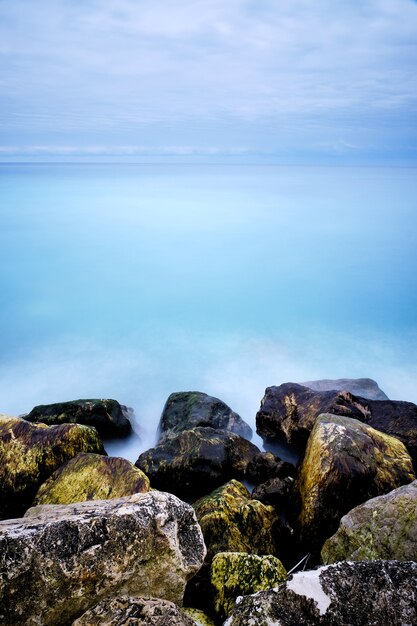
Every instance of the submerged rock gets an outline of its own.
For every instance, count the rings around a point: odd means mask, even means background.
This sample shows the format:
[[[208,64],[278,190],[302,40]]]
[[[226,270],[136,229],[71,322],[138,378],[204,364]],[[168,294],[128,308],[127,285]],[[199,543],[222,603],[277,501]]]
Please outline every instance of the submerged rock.
[[[152,487],[171,492],[181,497],[191,500],[209,492],[231,478],[243,478],[248,461],[260,450],[256,446],[245,439],[234,433],[202,427],[184,431],[165,439],[155,447],[141,454],[135,465],[140,469],[150,478]]]
[[[67,424],[49,427],[43,424],[31,424],[19,418],[12,418],[8,420],[0,420],[0,518],[21,516],[31,504],[40,485],[47,480],[51,474],[65,462],[81,452],[104,453],[102,443],[95,429],[77,424]]]
[[[409,484],[398,488],[385,495],[371,499],[355,508],[342,518],[339,528],[334,535],[325,542],[321,553],[323,562],[327,564],[342,560],[366,560],[377,559],[410,560],[417,561],[417,480]]]
[[[369,562],[342,562],[315,570],[294,574],[290,580],[277,588],[241,598],[225,626],[343,626],[347,625],[374,626],[410,626],[417,623],[417,604],[415,594],[417,583],[417,562],[379,561]]]
[[[224,552],[216,555],[212,562],[210,576],[211,584],[214,590],[214,609],[217,616],[222,620],[229,616],[234,607],[237,597],[272,588],[286,580],[287,573],[280,560],[271,555],[263,556],[232,552]]]
[[[173,603],[166,600],[155,598],[132,597],[124,595],[113,598],[107,598],[103,600],[93,608],[89,610],[82,616],[73,622],[72,626],[125,626],[127,623],[130,626],[195,626],[195,622],[183,611]]]
[[[323,413],[327,413],[356,419],[378,430],[397,438],[405,444],[416,464],[417,462],[417,405],[410,402],[383,400],[369,400],[346,391],[315,391],[302,385],[287,383],[277,387],[267,388],[256,418],[257,432],[266,440],[271,440],[283,438],[289,444],[303,448],[318,416]]]
[[[0,623],[5,625],[18,624],[41,624],[45,626],[66,626],[105,597],[120,594],[157,597],[181,604],[186,581],[199,570],[205,555],[205,548],[201,531],[192,508],[172,495],[158,492],[150,492],[119,499],[64,505],[44,505],[30,510],[25,518],[0,523]]]
[[[159,424],[159,431],[162,438],[167,434],[177,433],[199,427],[208,427],[230,431],[250,440],[252,436],[252,430],[246,422],[226,404],[219,399],[200,392],[178,392],[170,395],[165,405]]]
[[[32,409],[29,414],[25,415],[24,419],[31,422],[42,423],[49,425],[57,425],[65,423],[76,423],[95,427],[99,433],[104,438],[123,437],[127,435],[131,432],[131,424],[128,417],[128,409],[115,400],[109,399],[82,399],[71,401],[37,406]]]
[[[332,390],[347,391],[357,396],[368,399],[375,400],[388,400],[388,396],[380,389],[376,381],[369,378],[364,378],[354,379],[345,378],[341,379],[326,379],[303,382],[302,385],[317,391],[328,391]]]
[[[67,504],[89,500],[102,500],[127,496],[136,493],[144,493],[150,490],[150,485],[148,477],[131,463],[123,458],[103,456],[94,454],[81,453],[59,467],[52,475],[39,489],[34,500],[34,505],[41,504]]]
[[[356,420],[323,413],[317,420],[310,436],[303,462],[300,468],[295,487],[301,498],[301,510],[298,520],[302,542],[313,552],[322,546],[323,541],[335,532],[341,517],[355,506],[371,498],[388,492],[415,479],[411,459],[404,445],[398,440],[374,429]]]

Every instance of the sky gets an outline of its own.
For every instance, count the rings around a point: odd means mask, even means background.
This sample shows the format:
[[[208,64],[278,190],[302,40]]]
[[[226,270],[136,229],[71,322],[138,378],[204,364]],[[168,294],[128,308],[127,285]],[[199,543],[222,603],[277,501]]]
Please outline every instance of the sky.
[[[417,3],[412,0],[301,0],[282,1],[256,0],[89,0],[0,0],[0,160],[145,159],[260,159],[285,162],[327,162],[413,165],[417,164]]]

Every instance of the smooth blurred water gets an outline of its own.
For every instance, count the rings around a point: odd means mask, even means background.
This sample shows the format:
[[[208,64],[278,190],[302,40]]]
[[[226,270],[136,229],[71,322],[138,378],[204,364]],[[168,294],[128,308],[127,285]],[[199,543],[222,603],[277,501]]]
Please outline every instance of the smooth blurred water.
[[[133,407],[142,429],[143,447],[152,441],[158,417],[169,392],[196,388],[221,397],[252,424],[265,386],[287,381],[326,377],[373,376],[391,397],[417,401],[417,173],[414,169],[294,167],[233,165],[74,165],[9,165],[0,166],[0,239],[1,313],[0,412],[17,413],[28,411],[35,404],[82,397],[113,397]],[[136,458],[137,447],[127,454]]]

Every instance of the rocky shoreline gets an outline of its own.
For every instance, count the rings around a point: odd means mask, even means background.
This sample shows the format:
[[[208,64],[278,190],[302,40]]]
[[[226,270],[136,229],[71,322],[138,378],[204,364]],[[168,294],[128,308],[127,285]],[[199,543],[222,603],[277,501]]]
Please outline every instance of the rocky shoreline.
[[[1,625],[86,626],[90,625],[207,626],[391,625],[406,626],[417,623],[417,406],[411,402],[391,401],[371,379],[344,379],[285,384],[267,388],[256,417],[256,430],[265,443],[263,452],[250,441],[253,432],[240,416],[219,399],[200,392],[177,392],[169,396],[160,419],[156,446],[140,454],[135,463],[105,454],[106,437],[126,437],[131,429],[128,409],[115,400],[80,400],[36,407],[23,418],[0,414],[0,616]],[[286,446],[298,463],[290,464],[273,453],[277,444]]]

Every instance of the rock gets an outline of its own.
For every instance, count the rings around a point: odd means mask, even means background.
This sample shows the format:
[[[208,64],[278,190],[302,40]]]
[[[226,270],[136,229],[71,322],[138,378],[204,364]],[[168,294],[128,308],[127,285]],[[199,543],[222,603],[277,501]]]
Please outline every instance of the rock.
[[[214,608],[218,617],[222,620],[229,616],[234,607],[237,597],[272,588],[286,580],[287,573],[280,560],[273,556],[260,556],[243,553],[229,552],[224,552],[216,555],[212,561],[210,578],[214,593]]]
[[[213,621],[202,611],[198,609],[190,608],[186,607],[182,609],[193,621],[195,625],[200,626],[215,626]]]
[[[159,431],[162,437],[170,433],[177,433],[199,427],[208,427],[230,431],[250,440],[252,436],[252,430],[248,424],[226,404],[217,398],[213,397],[201,392],[178,392],[170,395],[165,405],[159,424]]]
[[[95,427],[101,436],[105,438],[123,437],[127,435],[131,432],[131,425],[128,416],[128,409],[115,400],[109,399],[84,399],[71,401],[37,406],[32,409],[29,414],[25,415],[24,419],[30,422],[40,423],[44,423],[48,425],[57,425],[65,423],[76,423]]]
[[[317,420],[310,436],[304,459],[299,471],[294,491],[300,493],[301,503],[301,510],[298,520],[302,542],[313,552],[322,546],[323,541],[334,533],[342,516],[355,506],[371,498],[388,492],[415,479],[411,459],[402,443],[398,440],[374,429],[356,420],[323,413]]]
[[[45,626],[65,626],[106,597],[122,594],[133,596],[153,596],[181,604],[186,581],[198,571],[206,554],[203,538],[192,507],[179,500],[174,495],[158,492],[151,492],[118,499],[63,505],[45,505],[29,510],[24,518],[0,523],[0,624],[41,624]]]
[[[200,427],[184,431],[165,439],[155,447],[141,454],[135,465],[151,479],[151,486],[158,489],[165,490],[191,501],[196,498],[209,492],[232,478],[242,478],[249,460],[260,451],[256,446],[234,433],[205,427]]]
[[[113,598],[107,598],[103,600],[93,608],[88,610],[85,614],[73,622],[73,626],[124,626],[128,624],[132,626],[195,626],[195,622],[183,611],[173,603],[166,600],[154,598],[131,597],[126,595]]]
[[[281,509],[286,507],[289,501],[291,493],[293,487],[294,479],[288,477],[284,479],[273,478],[257,486],[252,492],[252,498],[256,499],[264,504],[273,506],[278,509]]]
[[[350,563],[344,562],[310,571],[294,574],[290,580],[276,588],[243,598],[239,601],[225,626],[346,626],[350,625],[365,626],[410,626],[417,623],[417,606],[415,594],[417,583],[417,562],[380,561]]]
[[[197,501],[193,505],[204,536],[207,549],[207,562],[210,562],[214,555],[220,552],[244,552],[252,554],[275,554],[279,547],[280,534],[282,530],[282,524],[273,507],[266,506],[257,500],[252,500],[249,491],[242,484],[235,480],[231,481],[217,489],[209,495]]]
[[[415,463],[417,463],[417,405],[410,402],[383,400],[368,400],[345,391],[314,391],[304,386],[291,383],[287,383],[277,387],[267,388],[256,418],[257,431],[265,440],[284,439],[288,444],[297,446],[303,451],[310,433],[318,416],[323,413],[328,413],[356,419],[398,439],[404,443],[409,451]]]
[[[15,517],[21,516],[31,504],[40,485],[58,468],[65,462],[81,452],[104,453],[102,443],[95,429],[77,424],[67,424],[49,427],[43,424],[31,424],[19,418],[12,418],[8,420],[0,420],[0,518]]]
[[[344,378],[332,380],[327,379],[311,381],[301,383],[302,385],[310,388],[316,391],[328,391],[332,390],[347,391],[363,398],[374,400],[388,400],[388,396],[380,389],[376,381],[369,378],[364,378],[354,379]]]
[[[339,528],[333,536],[325,542],[321,553],[323,562],[327,564],[342,560],[367,560],[376,559],[399,560],[410,560],[417,561],[417,480],[407,485],[398,488],[385,495],[371,499],[355,508],[342,518]]]
[[[81,453],[72,459],[61,465],[43,485],[39,488],[33,504],[67,504],[89,500],[100,500],[123,497],[137,493],[143,493],[149,491],[150,485],[148,477],[131,463],[123,458],[103,456],[94,454]]]
[[[278,478],[283,479],[289,477],[295,477],[296,471],[295,467],[291,464],[282,460],[270,452],[261,452],[253,457],[251,461],[248,464],[246,470],[246,479],[253,484],[258,485],[267,481],[273,478]]]

